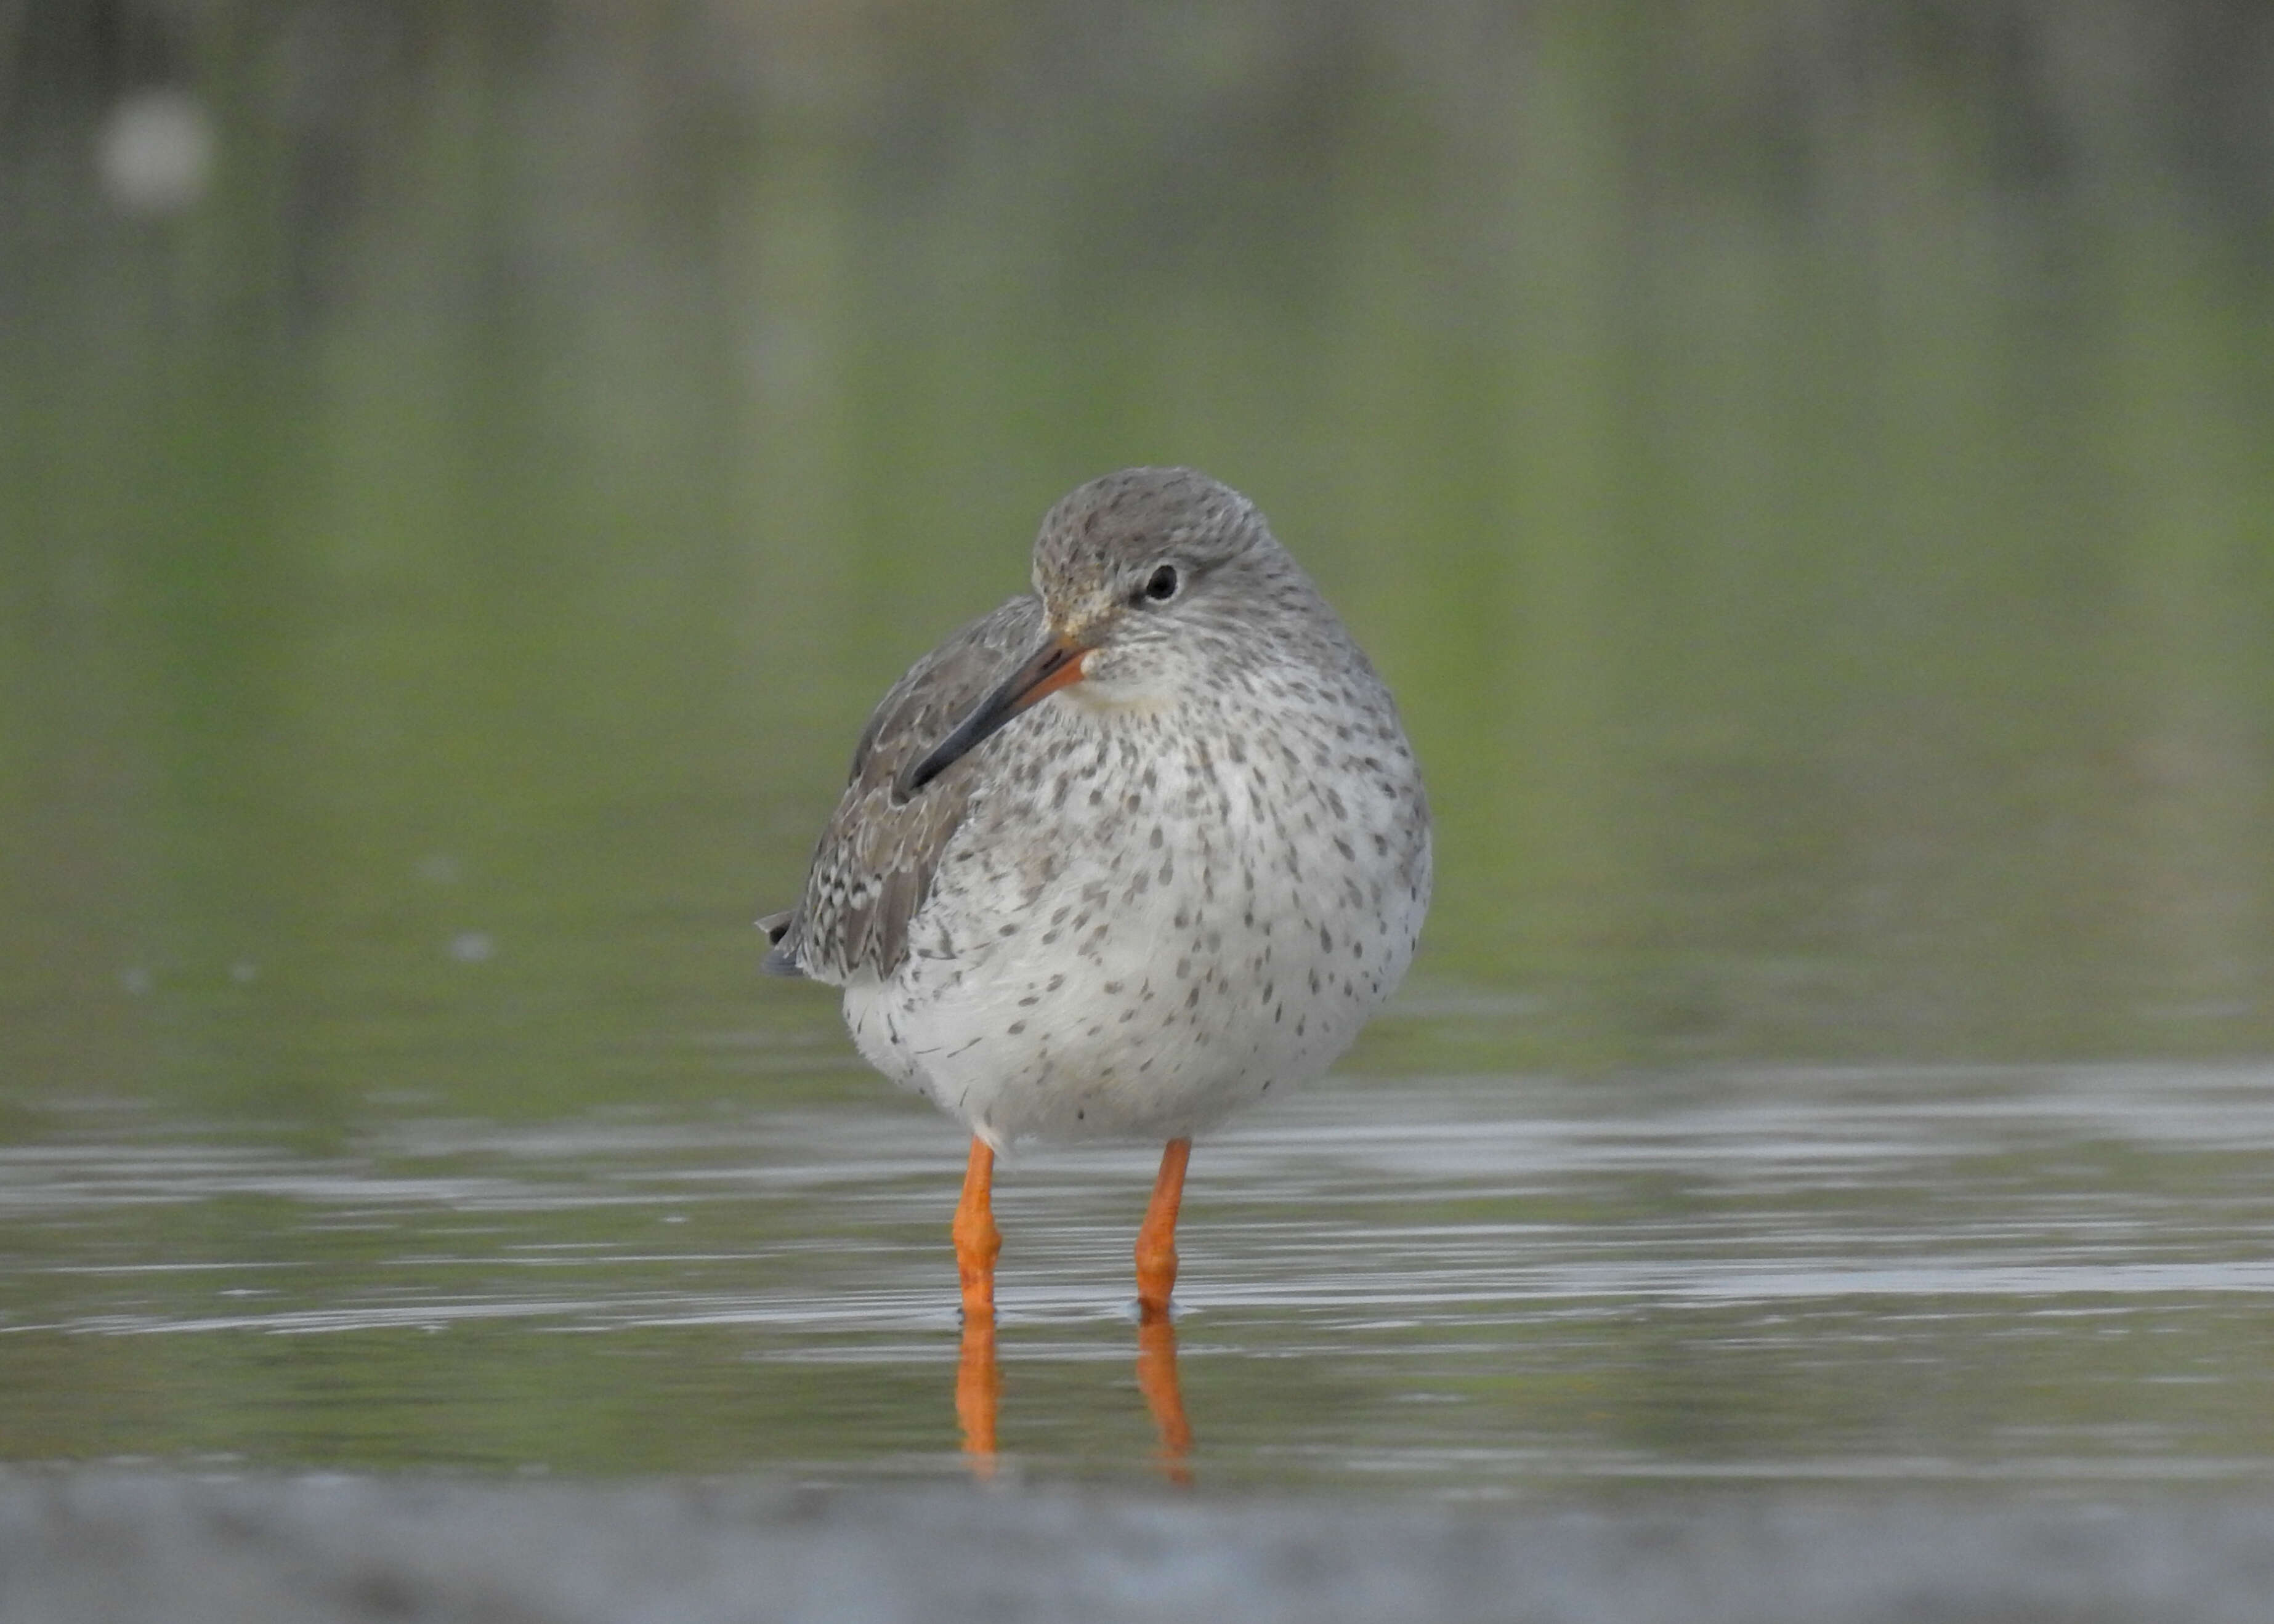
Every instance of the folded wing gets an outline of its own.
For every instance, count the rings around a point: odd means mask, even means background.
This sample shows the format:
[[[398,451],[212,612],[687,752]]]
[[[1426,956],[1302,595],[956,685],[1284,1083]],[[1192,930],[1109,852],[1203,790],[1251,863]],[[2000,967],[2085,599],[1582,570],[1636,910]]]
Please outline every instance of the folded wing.
[[[910,924],[928,898],[941,857],[966,814],[975,766],[988,754],[983,743],[905,802],[895,801],[892,786],[900,772],[937,744],[1042,642],[1043,622],[1038,601],[1022,595],[965,627],[915,665],[879,703],[856,748],[847,786],[817,847],[797,907],[758,921],[772,944],[764,969],[839,984],[864,971],[888,976],[907,957]]]

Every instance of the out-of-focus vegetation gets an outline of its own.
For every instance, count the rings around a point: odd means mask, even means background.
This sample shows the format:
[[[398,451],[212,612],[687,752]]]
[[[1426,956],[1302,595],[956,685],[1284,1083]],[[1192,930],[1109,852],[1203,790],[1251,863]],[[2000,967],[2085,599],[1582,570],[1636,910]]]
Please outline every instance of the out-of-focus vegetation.
[[[789,896],[865,710],[910,657],[1020,583],[1035,519],[1076,480],[1131,462],[1193,462],[1248,490],[1343,606],[1402,696],[1438,802],[1442,895],[1408,1007],[1365,1051],[1377,1065],[1587,1065],[1727,1056],[2054,1056],[2263,1050],[2274,1019],[2274,13],[2245,3],[1146,5],[17,2],[0,30],[0,1086],[17,1096],[181,1090],[317,1116],[400,1088],[494,1110],[719,1082],[666,1057],[687,1035],[749,1028],[834,1055],[826,998],[757,981],[749,917]]]

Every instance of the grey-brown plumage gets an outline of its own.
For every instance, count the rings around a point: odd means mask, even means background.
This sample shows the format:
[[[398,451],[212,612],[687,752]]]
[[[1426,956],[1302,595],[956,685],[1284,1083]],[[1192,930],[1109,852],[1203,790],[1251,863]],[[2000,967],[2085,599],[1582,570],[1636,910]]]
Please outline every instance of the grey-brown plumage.
[[[795,908],[768,920],[768,969],[843,986],[848,1024],[872,1064],[932,1097],[992,1145],[1023,1137],[1185,1136],[1276,1084],[1308,1081],[1339,1055],[1409,963],[1430,890],[1429,817],[1419,775],[1389,696],[1342,624],[1244,497],[1191,470],[1135,469],[1091,482],[1051,509],[1035,544],[1034,589],[964,628],[908,671],[872,715]]]
[[[894,780],[978,703],[1041,638],[1043,617],[1037,598],[1021,595],[967,626],[911,667],[873,712],[855,748],[849,781],[816,853],[800,906],[761,922],[777,939],[764,963],[772,974],[805,974],[839,986],[855,973],[890,974],[906,955],[909,922],[929,893],[938,859],[961,821],[972,787],[970,769],[947,772],[921,793],[903,800],[894,793]]]

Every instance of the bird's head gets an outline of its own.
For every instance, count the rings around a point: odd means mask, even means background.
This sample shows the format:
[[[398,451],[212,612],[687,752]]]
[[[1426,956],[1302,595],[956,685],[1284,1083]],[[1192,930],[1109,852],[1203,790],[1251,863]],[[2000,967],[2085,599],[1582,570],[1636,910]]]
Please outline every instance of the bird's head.
[[[1145,468],[1124,470],[1085,484],[1060,500],[1044,518],[1034,551],[1033,585],[1048,628],[1045,641],[901,778],[902,795],[910,795],[1022,710],[1063,688],[1081,703],[1103,709],[1159,707],[1200,681],[1209,650],[1235,650],[1253,634],[1253,622],[1285,597],[1311,594],[1307,581],[1276,542],[1255,507],[1233,490],[1192,470]]]

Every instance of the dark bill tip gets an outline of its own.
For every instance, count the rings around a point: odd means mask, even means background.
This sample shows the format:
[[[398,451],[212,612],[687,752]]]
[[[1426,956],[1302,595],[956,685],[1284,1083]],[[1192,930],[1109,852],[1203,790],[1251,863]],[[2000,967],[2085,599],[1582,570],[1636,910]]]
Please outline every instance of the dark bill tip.
[[[1054,636],[977,704],[935,748],[903,772],[894,786],[895,799],[903,803],[1017,715],[1048,695],[1082,679],[1082,658],[1088,649],[1069,639]]]

